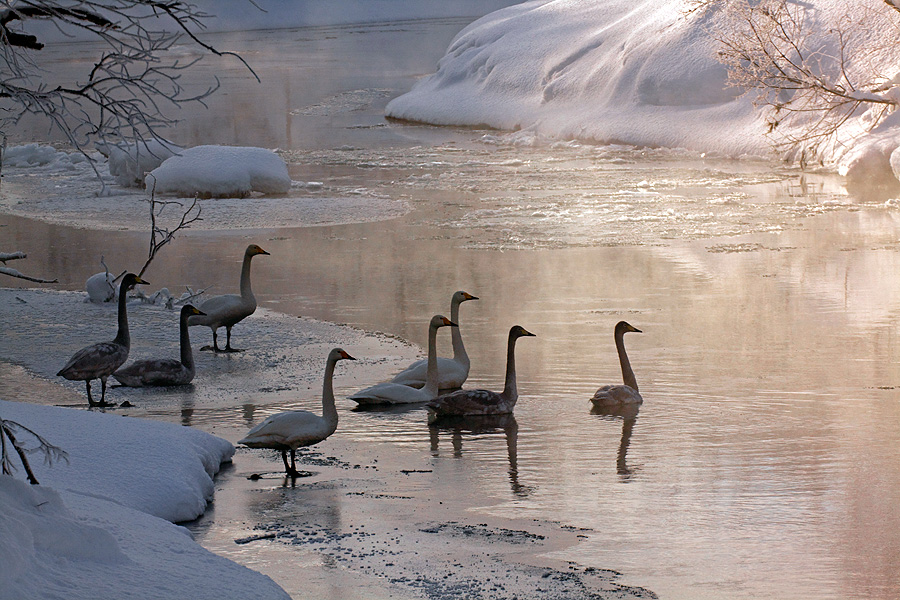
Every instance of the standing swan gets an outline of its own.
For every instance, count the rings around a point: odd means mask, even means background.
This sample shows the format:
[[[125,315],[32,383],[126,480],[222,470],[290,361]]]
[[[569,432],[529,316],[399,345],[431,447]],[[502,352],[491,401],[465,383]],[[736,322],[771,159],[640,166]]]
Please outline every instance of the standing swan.
[[[436,337],[438,328],[446,326],[457,327],[456,323],[440,315],[435,315],[431,320],[429,325],[427,370],[425,386],[419,389],[392,382],[380,383],[353,394],[348,398],[360,404],[400,404],[421,403],[429,401],[437,397],[439,389],[438,382],[436,347]]]
[[[442,416],[485,415],[507,414],[512,413],[518,397],[517,390],[515,362],[515,347],[516,341],[519,337],[535,336],[517,324],[509,330],[508,341],[506,376],[504,389],[502,393],[479,389],[473,390],[460,390],[437,398],[427,405],[429,423],[436,421]]]
[[[89,406],[94,407],[106,407],[116,405],[104,402],[108,377],[126,361],[130,350],[130,339],[126,307],[127,293],[137,285],[149,283],[133,273],[127,273],[120,284],[118,302],[118,330],[115,339],[110,342],[102,342],[83,348],[74,354],[68,362],[57,374],[69,380],[85,380]],[[93,401],[90,380],[100,378],[102,389],[100,403]]]
[[[271,416],[249,431],[247,435],[238,442],[252,448],[267,448],[280,450],[287,475],[293,477],[302,476],[296,469],[295,456],[296,448],[314,445],[324,440],[334,433],[337,427],[338,419],[332,381],[336,363],[341,359],[356,360],[341,348],[335,348],[328,354],[324,378],[322,401],[323,413],[321,417],[309,411],[294,411],[279,413]],[[287,450],[291,452],[291,461],[289,466],[287,459]]]
[[[231,330],[234,325],[255,312],[257,303],[251,288],[250,275],[251,260],[256,254],[268,255],[270,254],[254,243],[247,247],[243,260],[240,281],[240,295],[229,294],[212,297],[201,304],[199,308],[205,314],[191,317],[187,323],[191,326],[204,325],[211,328],[213,335],[213,347],[205,346],[200,350],[206,350],[210,349],[216,352],[221,352],[217,344],[217,329],[222,326],[226,327],[227,340],[224,352],[238,352],[242,350],[232,348],[230,342]]]
[[[453,351],[453,358],[438,357],[438,385],[440,389],[452,389],[461,387],[467,378],[470,368],[470,361],[465,349],[459,327],[451,329],[451,335]],[[394,377],[391,382],[418,388],[424,386],[426,377],[427,365],[427,359],[423,359],[413,363]],[[456,291],[451,298],[450,321],[459,324],[459,307],[462,302],[480,299],[464,291]]]
[[[643,400],[639,392],[637,383],[624,347],[624,334],[628,332],[642,333],[642,331],[621,320],[615,327],[615,342],[623,375],[624,385],[606,385],[598,389],[591,399],[594,406],[608,406],[620,404],[640,404]]]
[[[131,387],[184,385],[189,383],[194,379],[195,369],[188,331],[188,318],[193,315],[202,316],[206,314],[189,304],[181,309],[179,318],[180,336],[180,360],[170,359],[151,359],[136,361],[125,367],[114,372],[112,376],[123,385]]]

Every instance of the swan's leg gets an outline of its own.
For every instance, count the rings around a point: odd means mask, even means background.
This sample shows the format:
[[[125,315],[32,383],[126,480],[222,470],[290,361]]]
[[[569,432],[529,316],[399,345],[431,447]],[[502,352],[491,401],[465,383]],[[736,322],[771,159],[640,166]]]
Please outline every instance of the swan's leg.
[[[95,406],[102,407],[109,407],[116,405],[113,403],[109,403],[105,402],[105,396],[107,385],[107,377],[105,376],[100,378],[101,382],[101,399],[99,403],[95,404]]]
[[[221,351],[219,350],[217,343],[217,328],[211,327],[213,338],[213,345],[211,346],[207,345],[200,348],[201,351],[211,350],[217,353]]]
[[[86,380],[85,379],[88,400],[89,404],[90,407],[96,406],[96,404],[93,399],[92,397],[90,379]]]
[[[287,476],[291,476],[292,475],[290,466],[289,465],[287,459],[287,455],[286,450],[282,450],[281,452]]]
[[[239,352],[244,351],[241,349],[232,348],[230,343],[231,333],[231,325],[226,325],[226,330],[227,338],[225,352]]]

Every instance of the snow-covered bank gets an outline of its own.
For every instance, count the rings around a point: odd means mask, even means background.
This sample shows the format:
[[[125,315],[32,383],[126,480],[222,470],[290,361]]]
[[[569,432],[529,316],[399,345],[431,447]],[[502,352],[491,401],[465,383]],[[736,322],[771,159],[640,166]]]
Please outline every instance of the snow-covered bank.
[[[18,477],[0,476],[0,559],[4,573],[0,597],[21,600],[32,598],[156,598],[160,599],[241,597],[282,598],[288,597],[271,579],[211,553],[194,543],[184,529],[169,522],[190,519],[202,514],[213,493],[212,477],[223,461],[230,461],[234,449],[229,442],[195,429],[139,419],[46,406],[0,401],[0,417],[25,425],[68,453],[68,459],[48,466],[35,454],[30,461],[41,486],[31,486]]]
[[[615,0],[608,2],[586,2],[579,0],[534,0],[492,13],[472,24],[456,37],[433,75],[421,79],[410,92],[389,102],[385,113],[392,118],[446,125],[482,125],[509,130],[525,129],[550,136],[658,147],[682,148],[731,156],[770,154],[765,113],[753,106],[754,92],[742,95],[739,89],[728,87],[726,67],[716,59],[720,46],[708,28],[720,12],[713,10],[686,15],[686,4],[677,0],[662,2]],[[885,124],[878,133],[879,152],[867,151],[867,135],[835,146],[823,159],[851,177],[874,166],[890,178],[890,152],[884,149]],[[823,0],[808,5],[809,19],[821,28],[838,21],[844,10],[865,22],[865,4]],[[884,70],[890,78],[893,32],[885,30],[865,31],[873,47],[885,48],[874,71]],[[839,53],[823,31],[813,31],[820,53]],[[869,117],[863,113],[846,124],[847,136],[858,132]],[[897,128],[887,134],[892,150],[900,144]],[[840,163],[848,148],[862,148]],[[857,68],[872,68],[873,60]]]

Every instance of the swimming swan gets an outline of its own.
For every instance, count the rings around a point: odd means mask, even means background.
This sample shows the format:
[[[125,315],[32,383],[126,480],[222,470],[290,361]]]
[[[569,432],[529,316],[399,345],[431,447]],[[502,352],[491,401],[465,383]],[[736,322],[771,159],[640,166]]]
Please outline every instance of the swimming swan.
[[[256,254],[268,255],[270,254],[254,243],[247,247],[243,260],[240,281],[240,296],[234,294],[215,296],[202,303],[199,308],[204,314],[190,317],[188,322],[190,326],[204,325],[211,328],[213,335],[213,346],[204,346],[201,350],[213,350],[217,352],[221,352],[217,344],[217,329],[222,326],[226,327],[227,340],[224,352],[238,352],[242,350],[231,347],[230,340],[232,326],[254,313],[257,307],[257,303],[251,288],[250,275],[251,260]]]
[[[338,415],[335,405],[332,380],[337,361],[344,359],[356,360],[339,347],[331,350],[327,358],[323,387],[322,402],[323,415],[319,416],[309,411],[292,411],[280,413],[271,416],[249,431],[245,437],[237,442],[252,448],[266,448],[280,450],[287,475],[293,477],[302,476],[296,468],[295,457],[296,449],[316,444],[324,440],[334,433],[338,424]],[[286,456],[289,449],[291,454],[291,460],[289,465]]]
[[[426,385],[419,389],[392,382],[380,383],[353,394],[348,398],[360,404],[406,404],[427,402],[438,396],[438,381],[436,347],[436,337],[438,328],[446,326],[456,327],[456,324],[445,317],[440,315],[435,315],[431,320],[429,326]]]
[[[190,383],[195,375],[195,368],[189,336],[188,327],[188,317],[205,314],[189,304],[181,308],[179,319],[180,337],[180,360],[172,359],[149,359],[136,361],[125,367],[114,372],[113,377],[123,385],[131,387],[184,385]]]
[[[500,393],[482,389],[472,390],[461,390],[439,397],[427,405],[429,423],[434,422],[443,416],[482,415],[491,415],[512,413],[518,397],[517,390],[515,362],[515,347],[516,341],[519,337],[535,336],[517,324],[510,329],[508,339],[506,377],[504,390]]]
[[[607,406],[619,404],[640,404],[643,400],[639,392],[637,383],[624,347],[624,334],[628,332],[642,333],[642,331],[621,320],[615,327],[614,337],[624,379],[624,385],[607,385],[599,388],[591,399],[594,406]]]
[[[118,331],[114,340],[95,344],[83,348],[74,354],[67,363],[57,374],[69,380],[85,380],[89,406],[94,407],[107,407],[116,405],[104,402],[108,377],[126,361],[130,350],[130,339],[126,307],[127,293],[137,285],[149,283],[133,273],[126,273],[120,285],[118,303]],[[91,396],[91,379],[100,379],[102,387],[100,403],[95,402]]]
[[[466,352],[459,327],[451,329],[451,335],[453,351],[453,358],[438,357],[438,388],[443,389],[461,388],[468,376],[470,368],[470,360]],[[394,377],[391,382],[418,388],[424,386],[427,369],[427,359],[422,359],[413,363]],[[464,291],[457,291],[451,296],[450,321],[459,324],[459,307],[462,302],[479,299]]]

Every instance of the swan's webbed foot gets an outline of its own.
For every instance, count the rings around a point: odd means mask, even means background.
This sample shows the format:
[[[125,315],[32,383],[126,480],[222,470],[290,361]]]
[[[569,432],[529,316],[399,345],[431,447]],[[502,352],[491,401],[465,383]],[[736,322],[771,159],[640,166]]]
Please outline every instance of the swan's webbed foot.
[[[224,350],[220,350],[220,352],[230,353],[235,352],[242,352],[246,350],[244,349],[233,348],[229,344]]]
[[[296,469],[289,469],[286,474],[288,477],[295,478],[310,477],[314,474],[312,472],[304,471],[299,471]]]

